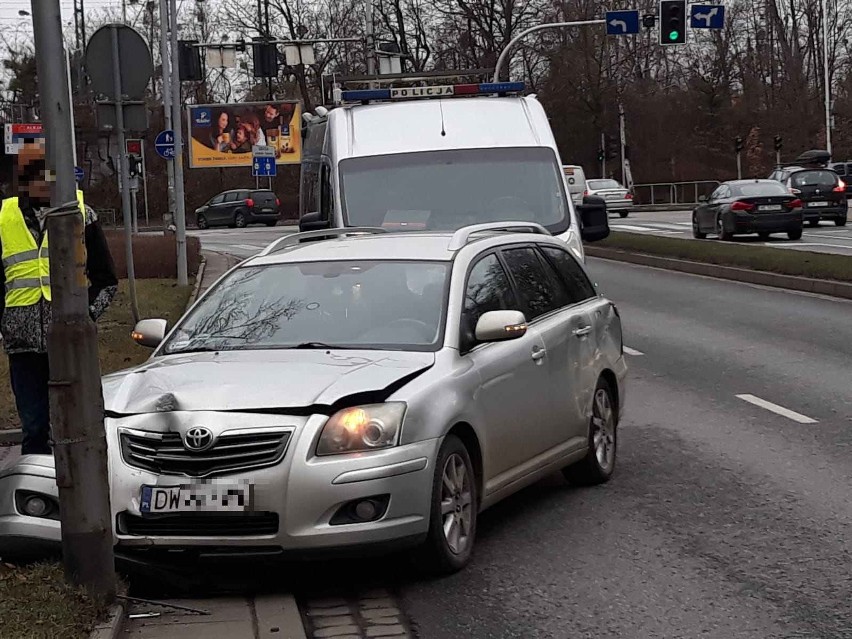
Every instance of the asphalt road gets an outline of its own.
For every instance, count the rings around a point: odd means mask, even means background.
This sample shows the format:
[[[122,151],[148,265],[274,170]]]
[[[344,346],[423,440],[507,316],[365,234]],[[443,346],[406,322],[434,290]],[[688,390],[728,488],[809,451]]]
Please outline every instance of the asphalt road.
[[[247,258],[254,255],[278,238],[298,231],[298,227],[292,226],[279,225],[274,227],[254,226],[244,229],[216,228],[204,230],[193,229],[186,231],[188,235],[200,238],[204,249],[234,255],[241,258]]]
[[[756,235],[737,236],[734,240],[738,243],[762,245],[780,249],[833,253],[852,255],[852,226],[838,227],[832,222],[823,222],[817,227],[804,226],[802,239],[797,241],[789,241],[784,234],[773,235],[768,241],[763,241]],[[625,220],[615,215],[610,215],[610,225],[612,230],[637,233],[643,233],[681,238],[692,239],[691,215],[692,209],[679,211],[665,212],[631,212]],[[718,241],[713,235],[704,241]]]

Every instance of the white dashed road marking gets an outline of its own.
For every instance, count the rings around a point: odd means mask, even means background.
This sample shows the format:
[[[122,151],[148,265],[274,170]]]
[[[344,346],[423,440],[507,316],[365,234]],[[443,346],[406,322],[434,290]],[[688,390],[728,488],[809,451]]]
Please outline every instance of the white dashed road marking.
[[[747,394],[741,394],[736,396],[737,398],[792,420],[801,424],[815,424],[817,421],[804,415],[795,412],[773,403],[762,399],[753,395]]]
[[[626,346],[625,347],[624,345],[623,350],[626,354],[633,356],[640,356],[644,355],[644,353]]]

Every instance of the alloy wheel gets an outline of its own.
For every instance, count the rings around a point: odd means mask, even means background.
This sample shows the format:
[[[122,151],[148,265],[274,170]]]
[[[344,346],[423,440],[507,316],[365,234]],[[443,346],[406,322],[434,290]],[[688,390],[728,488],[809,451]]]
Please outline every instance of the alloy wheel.
[[[471,533],[473,513],[473,495],[471,487],[471,474],[462,456],[453,452],[446,460],[442,474],[441,509],[444,536],[448,546],[454,554],[460,554],[464,552],[471,540]]]
[[[614,464],[615,454],[615,421],[611,403],[608,393],[603,388],[598,388],[595,394],[593,406],[592,424],[593,432],[592,438],[594,449],[598,464],[603,472],[610,472]]]

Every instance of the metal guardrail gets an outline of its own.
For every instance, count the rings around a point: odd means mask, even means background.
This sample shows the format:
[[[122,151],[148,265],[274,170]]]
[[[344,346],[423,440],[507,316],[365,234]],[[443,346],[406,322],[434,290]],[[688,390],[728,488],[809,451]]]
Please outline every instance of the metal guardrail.
[[[660,204],[697,204],[701,195],[709,196],[719,185],[719,181],[705,180],[707,181],[699,181],[660,183],[638,184],[633,185],[635,200],[637,204],[649,204],[653,205]]]

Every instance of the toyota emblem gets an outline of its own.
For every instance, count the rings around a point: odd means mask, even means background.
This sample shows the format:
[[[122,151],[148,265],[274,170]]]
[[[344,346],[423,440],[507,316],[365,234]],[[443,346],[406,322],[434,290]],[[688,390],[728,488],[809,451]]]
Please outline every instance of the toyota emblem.
[[[212,432],[207,427],[193,427],[188,430],[184,437],[184,445],[186,449],[195,452],[200,452],[210,448],[214,440]]]

